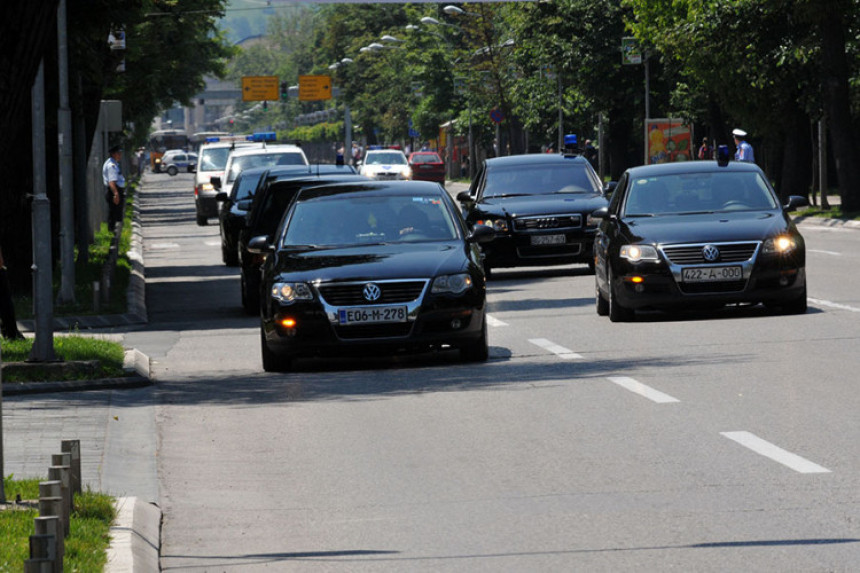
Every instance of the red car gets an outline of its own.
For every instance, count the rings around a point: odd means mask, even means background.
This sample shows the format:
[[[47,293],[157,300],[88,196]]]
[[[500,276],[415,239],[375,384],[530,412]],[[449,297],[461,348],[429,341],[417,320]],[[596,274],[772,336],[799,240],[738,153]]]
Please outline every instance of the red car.
[[[412,169],[412,179],[417,180],[432,181],[444,184],[446,172],[444,164],[438,153],[430,151],[420,151],[411,153],[408,160],[410,168]]]

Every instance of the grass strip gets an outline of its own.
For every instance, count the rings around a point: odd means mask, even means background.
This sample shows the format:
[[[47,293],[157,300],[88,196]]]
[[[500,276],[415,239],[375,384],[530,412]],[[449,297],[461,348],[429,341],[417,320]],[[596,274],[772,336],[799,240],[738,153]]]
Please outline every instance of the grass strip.
[[[64,571],[94,572],[103,571],[107,561],[107,552],[110,542],[109,530],[116,516],[113,497],[88,490],[75,498],[75,506],[71,515],[70,534],[65,540]],[[13,571],[22,571],[25,560],[29,558],[29,536],[34,534],[34,518],[38,516],[38,510],[10,504],[6,509],[0,510],[0,572]],[[32,479],[16,480],[9,476],[4,478],[4,489],[8,500],[15,500],[19,495],[22,500],[38,500],[38,483],[44,479]]]
[[[73,335],[68,336],[55,336],[53,340],[55,353],[58,358],[67,362],[95,361],[99,363],[93,369],[78,369],[54,363],[42,365],[34,364],[25,369],[4,368],[3,382],[59,381],[100,379],[126,376],[123,366],[125,352],[122,345],[112,341]],[[2,340],[2,360],[4,365],[27,361],[34,341],[31,337],[23,340]]]

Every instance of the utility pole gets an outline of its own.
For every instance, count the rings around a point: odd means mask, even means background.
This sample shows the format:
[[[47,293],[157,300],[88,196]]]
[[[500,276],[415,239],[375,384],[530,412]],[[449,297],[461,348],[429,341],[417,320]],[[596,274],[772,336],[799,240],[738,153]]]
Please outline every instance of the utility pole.
[[[34,194],[32,206],[33,280],[33,297],[35,321],[35,336],[29,359],[36,362],[56,361],[53,345],[53,311],[50,201],[46,192],[46,182],[45,167],[46,162],[45,135],[44,60],[41,61],[31,93],[32,105],[32,159]]]
[[[59,103],[58,118],[59,140],[60,192],[60,258],[61,280],[57,303],[64,304],[75,303],[75,273],[74,250],[75,243],[74,222],[73,140],[71,114],[69,99],[69,89],[67,23],[66,10],[67,0],[60,0],[58,11],[58,56],[59,78]]]

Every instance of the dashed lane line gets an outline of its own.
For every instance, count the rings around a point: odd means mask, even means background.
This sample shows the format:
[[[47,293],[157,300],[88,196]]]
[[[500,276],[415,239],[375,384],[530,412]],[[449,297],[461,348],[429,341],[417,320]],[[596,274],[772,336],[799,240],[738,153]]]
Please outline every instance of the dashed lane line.
[[[648,386],[630,377],[608,377],[608,380],[628,390],[644,397],[657,403],[676,403],[681,401],[673,397]]]
[[[503,327],[508,326],[508,323],[500,320],[488,314],[487,313],[486,317],[488,325],[492,327]]]
[[[800,473],[830,473],[830,470],[764,440],[749,432],[743,431],[735,431],[733,432],[721,432],[722,435],[751,450],[754,452],[773,460],[794,470]]]
[[[570,360],[582,359],[582,356],[566,348],[556,344],[546,339],[540,338],[536,339],[529,339],[529,342],[547,350],[555,354],[561,359]]]
[[[825,300],[812,298],[808,298],[808,302],[812,303],[813,305],[826,307],[854,312],[860,312],[860,308],[850,306]]]

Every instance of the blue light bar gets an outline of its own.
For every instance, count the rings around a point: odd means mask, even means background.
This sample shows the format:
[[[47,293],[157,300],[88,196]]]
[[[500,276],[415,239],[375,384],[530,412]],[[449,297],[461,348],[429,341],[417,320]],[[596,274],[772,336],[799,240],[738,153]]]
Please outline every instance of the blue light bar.
[[[205,140],[206,143],[211,143],[218,142],[220,141],[220,137],[206,137]]]
[[[564,143],[565,147],[576,146],[578,143],[578,139],[576,134],[568,134],[564,136]]]
[[[256,142],[273,141],[277,141],[277,136],[276,132],[256,132],[249,136],[247,140]]]

